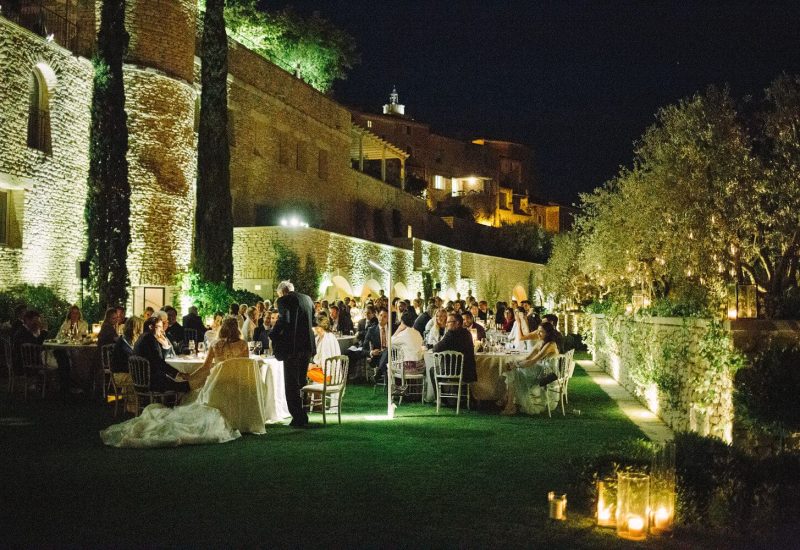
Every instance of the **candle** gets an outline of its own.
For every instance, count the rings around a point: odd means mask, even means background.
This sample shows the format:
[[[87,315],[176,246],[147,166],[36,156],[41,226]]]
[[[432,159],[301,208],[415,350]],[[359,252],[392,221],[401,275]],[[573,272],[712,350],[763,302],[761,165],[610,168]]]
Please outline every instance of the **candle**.
[[[644,519],[638,515],[634,515],[629,517],[627,522],[628,530],[629,534],[634,537],[643,536],[645,524]]]
[[[663,531],[669,529],[670,519],[670,514],[668,510],[664,507],[659,507],[656,511],[654,515],[653,522],[653,531]]]
[[[566,520],[566,505],[567,503],[566,494],[557,497],[553,491],[552,491],[548,493],[549,511],[549,518],[557,520]]]

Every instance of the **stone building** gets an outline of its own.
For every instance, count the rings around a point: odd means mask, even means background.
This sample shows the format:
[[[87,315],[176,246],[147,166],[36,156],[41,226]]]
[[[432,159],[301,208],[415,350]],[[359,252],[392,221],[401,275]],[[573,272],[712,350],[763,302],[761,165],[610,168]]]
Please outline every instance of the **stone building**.
[[[395,139],[387,140],[353,123],[351,111],[232,40],[229,51],[229,130],[231,146],[231,180],[237,259],[235,284],[273,294],[268,272],[253,277],[253,266],[268,264],[270,253],[245,241],[272,231],[281,236],[280,222],[305,224],[343,238],[311,239],[322,246],[343,248],[315,252],[323,256],[348,256],[354,238],[400,249],[399,256],[416,258],[407,277],[395,279],[417,289],[421,270],[438,269],[440,262],[423,262],[422,250],[437,249],[432,257],[453,257],[453,265],[433,277],[448,289],[480,289],[490,274],[468,266],[486,264],[453,247],[488,229],[477,224],[461,224],[456,228],[428,212],[426,203],[391,183],[391,171],[401,176],[409,155]],[[98,26],[99,3],[94,0],[20,0],[4,4],[0,16],[0,288],[23,282],[55,286],[73,300],[81,284],[75,269],[86,248],[85,203],[93,68],[90,59]],[[127,0],[126,25],[131,38],[124,68],[129,134],[132,239],[128,259],[134,312],[169,301],[177,278],[191,264],[200,83],[199,30],[196,0]],[[379,151],[385,158],[377,178],[352,165],[353,143],[358,134],[363,152]],[[502,279],[522,285],[539,266],[510,261],[503,265]],[[352,286],[363,286],[368,276],[361,265],[348,266],[328,260],[322,263],[352,278]]]
[[[497,227],[505,223],[535,223],[552,232],[564,231],[571,226],[573,210],[554,203],[538,203],[530,198],[537,192],[532,151],[524,145],[512,142],[481,138],[466,142],[432,132],[429,124],[417,121],[406,114],[405,105],[399,102],[399,95],[395,87],[381,114],[352,110],[354,126],[394,144],[408,155],[403,167],[405,172],[425,181],[428,207],[434,209],[445,204],[462,203],[474,210],[478,223]],[[365,165],[362,161],[360,170],[377,175],[379,159],[374,154]],[[394,179],[398,180],[395,168]]]

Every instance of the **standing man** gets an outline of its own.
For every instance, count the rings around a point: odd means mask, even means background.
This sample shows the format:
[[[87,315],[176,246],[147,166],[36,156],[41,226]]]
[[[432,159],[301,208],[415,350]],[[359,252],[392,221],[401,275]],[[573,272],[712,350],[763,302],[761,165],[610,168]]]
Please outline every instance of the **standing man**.
[[[308,417],[302,403],[301,389],[306,383],[306,374],[311,357],[317,352],[314,334],[312,330],[313,323],[314,305],[309,296],[294,291],[294,286],[289,280],[280,282],[277,288],[278,300],[277,298],[278,319],[269,335],[277,359],[283,361],[285,389],[287,404],[292,417],[291,427],[305,427],[308,423]]]

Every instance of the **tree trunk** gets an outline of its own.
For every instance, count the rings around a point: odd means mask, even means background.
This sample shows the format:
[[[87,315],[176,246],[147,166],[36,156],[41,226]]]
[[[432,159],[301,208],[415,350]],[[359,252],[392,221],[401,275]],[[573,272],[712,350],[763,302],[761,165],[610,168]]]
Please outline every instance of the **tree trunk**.
[[[101,308],[126,304],[128,296],[129,276],[127,266],[127,252],[130,241],[130,188],[127,163],[128,137],[122,64],[129,39],[125,26],[125,0],[104,0],[102,4],[101,25],[98,34],[97,53],[93,61],[95,67],[91,113],[88,189],[85,211],[88,241],[86,257],[91,266],[90,286],[97,291]]]
[[[230,185],[227,97],[228,52],[224,16],[224,0],[207,0],[203,23],[201,84],[202,88],[198,149],[195,233],[194,250],[194,268],[202,279],[231,286],[232,282],[233,267],[232,252],[233,236],[232,203]]]

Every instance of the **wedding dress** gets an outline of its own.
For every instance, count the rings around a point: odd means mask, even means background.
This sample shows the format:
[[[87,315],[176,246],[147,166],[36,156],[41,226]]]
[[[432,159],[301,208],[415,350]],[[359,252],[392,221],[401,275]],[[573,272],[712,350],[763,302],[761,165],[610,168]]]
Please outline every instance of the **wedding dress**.
[[[188,395],[180,406],[168,408],[156,403],[147,406],[139,417],[111,426],[99,434],[106,445],[118,447],[158,447],[227,442],[241,437],[241,432],[264,434],[266,422],[270,419],[266,386],[262,381],[259,364],[245,357],[235,357],[223,361],[212,368],[204,386]],[[222,359],[231,356],[223,352],[218,355]]]

